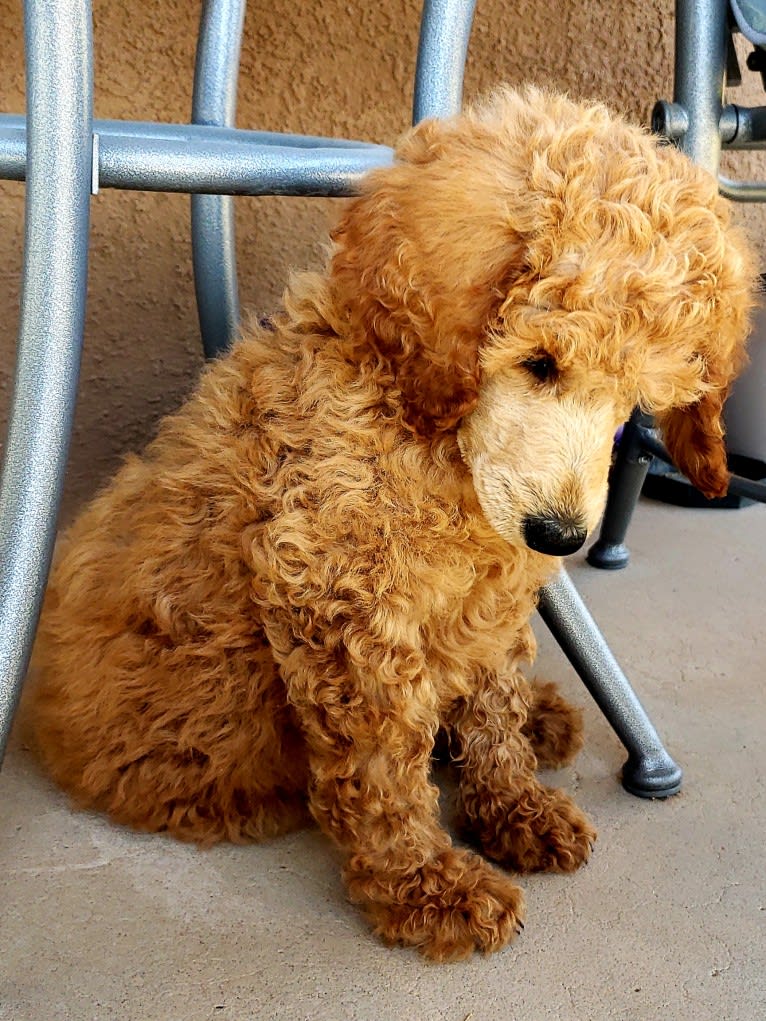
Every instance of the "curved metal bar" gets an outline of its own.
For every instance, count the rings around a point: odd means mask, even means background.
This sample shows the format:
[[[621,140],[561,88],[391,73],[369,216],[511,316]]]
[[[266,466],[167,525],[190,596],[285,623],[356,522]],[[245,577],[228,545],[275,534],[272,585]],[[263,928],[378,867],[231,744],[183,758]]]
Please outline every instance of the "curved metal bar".
[[[233,200],[229,195],[196,194],[191,196],[191,233],[195,288],[201,333],[206,357],[213,357],[228,348],[235,334],[240,316],[236,262],[235,222]],[[236,112],[237,84],[246,0],[205,0],[202,13],[196,58],[192,110],[192,121],[197,124],[233,126]]]
[[[725,197],[733,201],[748,203],[760,203],[766,201],[766,183],[764,182],[734,180],[719,174],[718,179],[720,193]]]
[[[61,495],[78,380],[85,308],[92,153],[92,57],[90,4],[85,0],[26,0],[24,12],[28,133],[25,241],[17,364],[6,455],[0,485],[0,758],[4,750],[30,654],[55,537],[56,518]]]
[[[422,11],[414,90],[413,125],[428,117],[449,117],[461,110],[464,71],[476,0],[425,0]]]

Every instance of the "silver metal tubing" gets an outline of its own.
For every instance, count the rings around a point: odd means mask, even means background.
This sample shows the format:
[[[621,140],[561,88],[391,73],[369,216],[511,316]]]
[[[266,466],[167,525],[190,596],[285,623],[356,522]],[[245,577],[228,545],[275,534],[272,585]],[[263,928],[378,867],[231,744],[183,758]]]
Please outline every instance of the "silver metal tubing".
[[[199,125],[142,125],[138,122],[96,121],[93,126],[99,137],[99,186],[137,190],[260,195],[275,194],[352,195],[362,175],[375,167],[390,164],[393,152],[389,147],[370,144],[331,142],[317,137],[317,145],[301,146],[292,135],[283,136],[285,144],[276,144],[277,136],[271,135],[264,142],[262,133]],[[0,178],[24,180],[26,160],[22,159],[21,136],[15,117],[0,117]]]
[[[381,147],[347,150],[334,147],[326,149],[296,149],[270,145],[244,148],[240,143],[221,142],[215,137],[216,127],[197,126],[194,147],[174,140],[146,139],[124,136],[100,137],[99,176],[101,186],[140,190],[214,194],[339,196],[354,194],[362,176],[371,169],[391,161],[391,151]]]
[[[745,148],[742,144],[743,137],[750,133],[747,125],[741,114],[742,109],[736,105],[730,104],[723,107],[719,124],[719,131],[723,148]]]
[[[214,136],[221,140],[246,146],[259,145],[271,145],[290,148],[335,148],[352,149],[385,148],[370,142],[333,137],[301,135],[287,133],[219,127]],[[156,122],[97,119],[94,123],[94,132],[110,135],[125,135],[140,138],[161,138],[190,143],[200,137],[194,125]],[[0,115],[0,125],[7,121],[12,126],[24,127],[24,119],[11,115]],[[20,121],[19,125],[13,125],[13,121]]]
[[[191,195],[191,231],[195,287],[200,328],[206,357],[212,357],[226,349],[234,338],[240,318],[236,260],[235,224],[233,198],[228,195]],[[235,122],[238,74],[246,0],[204,0],[196,58],[191,121],[198,124],[233,126]]]
[[[727,3],[723,0],[677,0],[676,10],[674,102],[683,107],[688,117],[688,127],[680,143],[683,151],[695,162],[717,177],[721,145],[719,124],[723,105],[722,101],[725,72]]]
[[[448,117],[460,112],[462,101],[464,69],[476,0],[425,0],[422,11],[414,90],[413,124],[430,117]]]
[[[718,178],[720,194],[731,200],[744,203],[753,202],[766,202],[766,183],[734,180],[719,174]]]
[[[640,427],[642,423],[651,423],[651,419],[636,408],[623,428],[614,464],[610,473],[610,484],[607,502],[597,541],[590,547],[586,559],[591,566],[604,570],[621,570],[629,564],[630,552],[625,542],[628,529],[651,462],[641,442]]]
[[[730,104],[723,108],[719,127],[724,148],[732,150],[762,150],[766,145],[766,107],[745,107],[734,104]]]
[[[641,797],[664,798],[677,793],[681,786],[682,772],[665,749],[636,695],[619,666],[567,573],[562,569],[556,578],[541,591],[538,607],[540,614],[630,755],[622,771],[623,786],[631,793]]]
[[[75,403],[85,312],[92,150],[92,61],[90,4],[85,0],[27,0],[24,6],[28,127],[25,241],[17,363],[5,460],[0,481],[0,759],[3,754],[30,653],[51,557]]]
[[[22,127],[17,127],[11,124],[6,124],[0,118],[0,179],[23,181],[26,176],[27,149],[25,120],[21,117]]]
[[[233,126],[236,114],[237,88],[242,35],[246,6],[245,0],[204,0],[197,47],[192,102],[194,123]]]
[[[387,149],[374,143],[356,140],[319,136],[297,135],[288,133],[231,129],[217,127],[212,135],[216,142],[223,142],[248,147],[269,145],[286,148]],[[93,130],[108,141],[113,136],[150,140],[162,139],[192,145],[206,137],[197,126],[186,124],[105,119],[93,119]],[[26,155],[26,118],[22,115],[0,113],[0,178],[23,180]]]

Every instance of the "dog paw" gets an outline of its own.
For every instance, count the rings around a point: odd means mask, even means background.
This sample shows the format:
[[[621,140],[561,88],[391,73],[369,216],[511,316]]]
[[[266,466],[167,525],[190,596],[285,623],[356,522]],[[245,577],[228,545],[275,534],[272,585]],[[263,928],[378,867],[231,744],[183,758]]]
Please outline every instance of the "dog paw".
[[[524,792],[512,806],[505,806],[502,810],[484,814],[487,823],[479,829],[474,825],[469,827],[478,837],[487,857],[519,872],[553,871],[573,872],[588,860],[597,834],[584,813],[561,791],[542,789],[538,791]],[[494,826],[489,823],[490,817],[496,820]]]
[[[532,686],[532,700],[527,719],[522,729],[531,744],[540,768],[556,768],[570,763],[581,749],[583,744],[582,713],[560,696],[555,684],[548,682],[543,683],[535,682]]]
[[[453,961],[468,958],[476,950],[486,953],[498,950],[511,941],[522,928],[523,902],[521,891],[512,881],[479,857],[469,852],[451,849],[443,852],[423,866],[410,872],[390,876],[366,873],[351,862],[346,874],[352,899],[363,906],[373,923],[376,932],[387,944],[415,947],[426,957],[437,962]]]

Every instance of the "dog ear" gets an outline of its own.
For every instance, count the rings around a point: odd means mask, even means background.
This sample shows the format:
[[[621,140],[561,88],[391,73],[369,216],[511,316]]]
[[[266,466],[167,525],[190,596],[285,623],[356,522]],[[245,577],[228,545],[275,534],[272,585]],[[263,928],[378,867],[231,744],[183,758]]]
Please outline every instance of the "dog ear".
[[[703,495],[710,499],[724,496],[728,489],[730,474],[728,468],[722,420],[722,413],[726,391],[715,391],[705,395],[694,404],[686,407],[673,409],[658,416],[667,448],[675,464],[679,469]]]
[[[710,352],[705,359],[706,365],[704,380],[707,389],[695,403],[666,410],[657,416],[669,452],[676,466],[702,494],[711,499],[726,496],[730,479],[724,435],[723,408],[732,384],[746,362],[745,342],[749,331],[749,312],[753,303],[751,294],[742,293],[737,307],[730,307],[727,324],[714,337]]]
[[[387,361],[404,400],[406,424],[425,437],[453,428],[478,400],[480,319],[490,311],[482,308],[486,296],[479,287],[466,282],[453,286],[455,268],[444,269],[444,262],[460,258],[440,236],[451,210],[440,204],[439,184],[428,171],[441,154],[443,134],[449,129],[437,121],[425,121],[406,135],[397,148],[397,164],[366,176],[361,194],[347,205],[345,214],[331,236],[336,246],[331,266],[331,284],[335,299],[345,311],[353,329],[364,333],[365,342]]]
[[[717,195],[713,211],[722,230],[711,231],[702,216],[697,219],[700,229],[694,246],[689,246],[697,261],[692,291],[679,294],[678,308],[683,310],[686,324],[678,322],[669,335],[675,337],[677,351],[689,345],[686,366],[696,366],[698,383],[687,393],[687,403],[669,407],[657,414],[667,448],[675,464],[699,491],[710,499],[725,496],[730,480],[724,436],[723,408],[732,384],[747,362],[746,342],[750,332],[752,315],[758,303],[757,259],[744,233],[730,224],[728,208]],[[688,404],[688,397],[697,399]]]

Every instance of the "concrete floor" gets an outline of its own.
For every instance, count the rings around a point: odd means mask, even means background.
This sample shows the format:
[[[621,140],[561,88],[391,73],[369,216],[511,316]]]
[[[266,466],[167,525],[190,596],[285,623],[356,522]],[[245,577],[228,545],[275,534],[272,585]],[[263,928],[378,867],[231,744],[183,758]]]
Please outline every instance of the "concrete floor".
[[[572,574],[686,777],[682,794],[666,802],[642,802],[623,792],[616,778],[623,759],[622,748],[542,627],[539,672],[560,680],[565,691],[585,708],[588,742],[575,767],[556,777],[591,815],[601,833],[591,863],[577,875],[522,878],[528,903],[527,929],[513,946],[498,954],[455,965],[430,966],[411,951],[387,949],[375,941],[355,908],[345,901],[335,853],[317,832],[305,832],[262,847],[219,847],[207,852],[118,829],[101,818],[72,812],[16,740],[0,778],[0,1018],[16,1021],[205,1021],[209,1019],[396,1021],[762,1021],[766,1016],[766,870],[761,860],[766,832],[766,700],[763,695],[764,583],[766,576],[766,510],[760,506],[733,512],[690,511],[643,503],[630,534],[635,563],[625,573],[600,574],[573,558]]]

